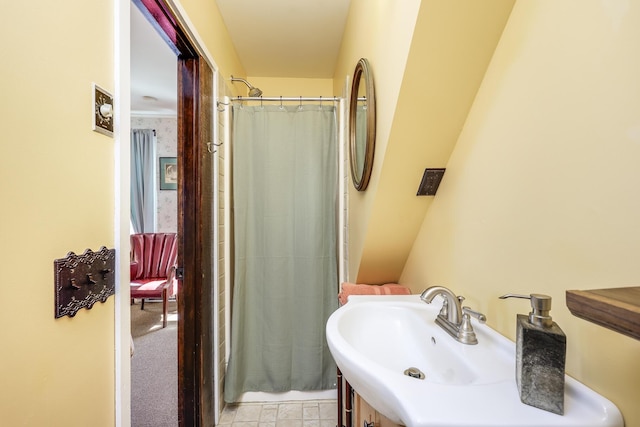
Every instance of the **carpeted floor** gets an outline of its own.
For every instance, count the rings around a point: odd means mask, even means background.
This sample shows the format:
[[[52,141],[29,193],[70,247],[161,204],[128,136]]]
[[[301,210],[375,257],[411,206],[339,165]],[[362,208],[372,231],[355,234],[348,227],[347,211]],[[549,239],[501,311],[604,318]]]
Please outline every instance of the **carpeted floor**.
[[[132,427],[174,427],[178,425],[177,380],[177,308],[175,302],[170,302],[169,309],[168,324],[166,328],[162,328],[162,303],[146,301],[144,310],[140,310],[140,304],[138,300],[135,305],[131,306],[131,328],[134,344],[134,353],[131,359],[131,363]]]

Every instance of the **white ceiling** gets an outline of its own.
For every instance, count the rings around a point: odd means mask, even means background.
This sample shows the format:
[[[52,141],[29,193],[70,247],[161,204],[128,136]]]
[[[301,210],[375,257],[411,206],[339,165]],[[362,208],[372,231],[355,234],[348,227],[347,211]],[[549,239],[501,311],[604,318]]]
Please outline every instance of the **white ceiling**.
[[[170,115],[175,116],[177,111],[177,57],[166,43],[133,3],[131,3],[131,59],[131,111],[132,115],[141,114]],[[152,97],[157,100],[149,100],[144,98],[145,96]]]
[[[248,76],[299,78],[332,78],[338,55],[351,0],[273,0],[267,1],[245,0],[216,0],[240,60]],[[175,115],[177,108],[177,57],[133,3],[131,9],[131,114]],[[146,96],[158,101],[143,98]]]

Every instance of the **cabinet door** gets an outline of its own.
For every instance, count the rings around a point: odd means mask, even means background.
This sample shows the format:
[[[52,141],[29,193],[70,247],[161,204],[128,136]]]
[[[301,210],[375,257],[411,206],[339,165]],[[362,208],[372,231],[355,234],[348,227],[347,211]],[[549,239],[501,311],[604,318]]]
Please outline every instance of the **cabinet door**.
[[[377,413],[367,402],[356,393],[354,393],[355,399],[355,405],[354,405],[356,412],[355,417],[355,423],[354,427],[365,427],[365,420],[368,424],[373,422],[376,427],[378,426]]]
[[[365,427],[365,421],[368,425],[373,422],[375,427],[399,427],[401,426],[393,422],[378,412],[361,397],[356,393],[354,393],[355,399],[354,407],[356,412],[354,419],[355,419],[355,423],[354,427]]]
[[[377,418],[375,427],[400,427],[400,425],[393,422],[387,418],[383,415],[376,412],[378,419]]]

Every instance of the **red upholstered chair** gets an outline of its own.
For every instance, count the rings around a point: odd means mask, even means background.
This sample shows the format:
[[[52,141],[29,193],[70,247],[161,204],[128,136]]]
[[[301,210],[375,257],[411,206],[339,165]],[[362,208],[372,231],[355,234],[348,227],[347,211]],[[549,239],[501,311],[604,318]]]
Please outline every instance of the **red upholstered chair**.
[[[167,326],[168,304],[168,299],[177,295],[177,281],[175,275],[177,256],[177,237],[175,233],[145,233],[131,235],[131,268],[130,293],[131,299],[137,298],[141,299],[141,309],[144,309],[144,298],[161,298],[163,302],[163,328]]]

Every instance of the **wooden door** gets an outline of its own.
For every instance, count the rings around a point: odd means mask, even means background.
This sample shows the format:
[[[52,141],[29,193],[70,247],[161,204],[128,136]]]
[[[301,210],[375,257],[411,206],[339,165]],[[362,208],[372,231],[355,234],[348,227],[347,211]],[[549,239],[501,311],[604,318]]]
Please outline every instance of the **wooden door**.
[[[207,143],[213,141],[212,70],[202,58],[179,59],[178,77],[179,81],[178,158],[179,177],[178,186],[178,234],[181,239],[181,251],[179,248],[178,263],[184,270],[181,291],[178,297],[178,345],[180,426],[209,426],[214,424],[213,392],[213,341],[212,292],[214,279],[213,244],[213,154],[209,152]]]

